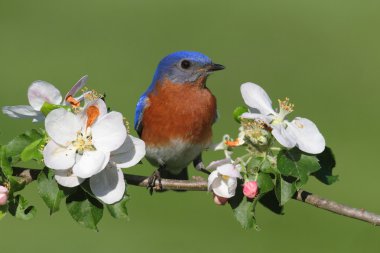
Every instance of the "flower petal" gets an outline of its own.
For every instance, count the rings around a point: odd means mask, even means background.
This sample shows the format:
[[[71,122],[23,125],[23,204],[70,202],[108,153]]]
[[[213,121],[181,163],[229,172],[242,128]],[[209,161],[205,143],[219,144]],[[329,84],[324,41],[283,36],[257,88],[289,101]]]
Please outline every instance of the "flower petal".
[[[85,151],[79,161],[74,165],[73,170],[73,174],[79,177],[84,178],[88,178],[98,173],[103,170],[106,166],[109,160],[109,153],[106,153],[102,151],[96,150],[94,151]]]
[[[278,125],[271,125],[272,129],[273,128],[271,133],[279,143],[283,146],[287,148],[293,148],[296,144],[296,140],[290,135],[288,131],[286,131],[284,124],[280,124]]]
[[[30,86],[28,90],[28,99],[30,104],[35,110],[39,111],[44,103],[46,102],[51,104],[55,104],[57,105],[61,103],[62,99],[60,92],[56,87],[49,83],[44,81],[34,81]]]
[[[6,106],[2,107],[2,112],[8,116],[14,118],[30,118],[43,119],[44,117],[42,113],[33,109],[33,107],[26,105],[18,105],[16,106]]]
[[[88,77],[88,75],[85,75],[73,86],[65,96],[65,101],[63,102],[67,105],[70,105],[70,103],[66,101],[66,99],[69,95],[70,96],[74,97],[76,93],[82,89],[85,85],[87,81]]]
[[[104,170],[90,178],[90,186],[92,191],[96,197],[102,201],[107,204],[112,204],[121,200],[125,192],[126,185],[125,185],[123,172],[119,169],[109,164]]]
[[[305,118],[296,117],[293,121],[288,124],[287,132],[293,137],[296,142],[299,149],[305,152],[312,154],[318,154],[322,152],[325,148],[325,139],[319,131],[316,125],[311,121]]]
[[[232,159],[230,158],[227,158],[219,160],[215,161],[212,161],[206,168],[206,170],[211,170],[216,169],[216,168],[226,164],[230,164],[232,163]]]
[[[216,179],[217,180],[219,176],[219,175],[217,171],[214,171],[210,173],[208,177],[208,191],[212,191],[212,186]]]
[[[233,164],[229,163],[230,164],[225,164],[218,167],[216,170],[219,174],[231,177],[237,178],[241,178],[240,172],[237,170]]]
[[[55,179],[57,182],[59,184],[65,187],[75,187],[81,184],[85,179],[77,177],[78,176],[73,175],[72,171],[70,168],[69,170],[65,170],[55,171]]]
[[[80,131],[81,127],[80,122],[77,116],[70,112],[69,112],[62,108],[57,109],[52,111],[47,115],[45,122],[45,128],[49,136],[55,141],[59,144],[67,146],[72,141],[76,139],[78,131]]]
[[[111,158],[112,162],[116,163],[118,168],[128,168],[135,165],[144,157],[146,152],[145,149],[145,142],[138,138],[128,135],[125,140],[121,147],[111,153]]]
[[[75,157],[76,151],[74,148],[68,147],[64,147],[58,144],[52,140],[50,140],[45,147],[43,151],[44,162],[46,166],[52,169],[57,170],[66,170],[70,168],[74,165],[75,161]]]
[[[269,125],[273,118],[271,115],[266,115],[258,113],[254,113],[246,112],[241,115],[241,118],[251,119],[256,120],[260,120],[264,122],[264,123]]]
[[[97,150],[101,150],[110,152],[115,150],[119,148],[124,142],[127,136],[127,132],[125,127],[123,123],[123,119],[122,115],[118,112],[110,112],[101,118],[93,125],[92,130],[93,144]]]
[[[234,196],[236,191],[237,183],[237,179],[233,177],[229,177],[227,180],[223,179],[220,177],[218,177],[213,183],[211,186],[212,189],[215,194],[221,197],[228,198],[230,198]]]
[[[259,110],[258,111],[262,114],[267,115],[271,114],[275,115],[276,114],[272,107],[272,103],[267,93],[259,85],[252,83],[248,82],[241,85],[241,93],[244,100],[247,105],[253,109]]]

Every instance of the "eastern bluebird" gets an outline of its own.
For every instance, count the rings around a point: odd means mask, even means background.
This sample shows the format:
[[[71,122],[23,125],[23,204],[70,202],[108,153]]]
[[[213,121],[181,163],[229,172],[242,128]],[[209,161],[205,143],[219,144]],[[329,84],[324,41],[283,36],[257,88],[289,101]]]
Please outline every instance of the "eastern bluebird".
[[[206,86],[207,77],[214,71],[225,69],[223,65],[213,63],[209,57],[197,52],[180,51],[171,54],[162,59],[157,68],[150,86],[141,96],[136,107],[134,127],[141,138],[146,144],[146,158],[150,163],[159,168],[151,177],[152,188],[156,178],[152,179],[154,174],[160,182],[160,178],[188,179],[187,167],[192,161],[196,169],[204,170],[201,155],[202,151],[210,145],[212,140],[212,126],[217,118],[216,98]]]

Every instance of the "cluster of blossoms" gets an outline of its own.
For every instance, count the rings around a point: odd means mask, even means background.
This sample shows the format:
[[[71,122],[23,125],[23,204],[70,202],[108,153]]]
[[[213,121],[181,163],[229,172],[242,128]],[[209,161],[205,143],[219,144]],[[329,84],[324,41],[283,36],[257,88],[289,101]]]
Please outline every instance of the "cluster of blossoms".
[[[30,105],[10,106],[3,107],[3,112],[11,117],[18,118],[31,117],[35,122],[44,120],[46,132],[49,139],[43,150],[44,164],[55,172],[55,180],[63,187],[76,187],[88,178],[91,190],[95,197],[107,204],[112,204],[122,199],[125,192],[124,176],[121,169],[136,165],[145,155],[145,143],[141,140],[128,134],[122,114],[114,111],[109,112],[105,103],[95,91],[83,91],[82,95],[74,98],[75,94],[83,88],[86,83],[87,75],[78,81],[63,99],[59,91],[52,84],[42,81],[33,82],[28,90],[28,97]]]
[[[235,195],[236,189],[238,185],[238,180],[242,180],[242,192],[247,198],[252,199],[256,197],[260,190],[256,180],[258,175],[258,171],[252,171],[246,168],[251,159],[255,157],[263,157],[275,165],[276,161],[272,151],[281,148],[288,149],[296,147],[303,152],[314,155],[323,152],[325,148],[325,140],[314,123],[308,119],[299,117],[294,118],[291,122],[285,118],[294,110],[294,105],[290,103],[288,98],[282,101],[278,99],[279,105],[278,111],[272,108],[272,102],[267,94],[259,85],[252,83],[245,83],[241,85],[241,93],[245,103],[248,107],[247,110],[239,115],[240,125],[238,138],[232,139],[227,135],[223,137],[223,141],[215,146],[214,150],[223,150],[226,158],[222,160],[211,163],[206,169],[213,170],[209,176],[208,181],[208,189],[213,192],[215,204],[224,204]],[[247,154],[234,160],[232,159],[233,147],[244,146],[247,148]],[[274,147],[276,144],[280,144],[280,148]]]

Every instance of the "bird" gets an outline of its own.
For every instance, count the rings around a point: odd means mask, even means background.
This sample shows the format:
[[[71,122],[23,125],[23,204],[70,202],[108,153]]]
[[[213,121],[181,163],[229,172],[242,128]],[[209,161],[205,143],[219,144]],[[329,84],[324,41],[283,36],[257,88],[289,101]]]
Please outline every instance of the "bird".
[[[206,85],[207,78],[211,73],[225,69],[223,65],[215,63],[207,56],[199,52],[187,51],[179,51],[170,54],[163,58],[158,64],[151,83],[139,99],[136,106],[134,128],[146,146],[146,159],[157,168],[149,179],[149,186],[154,187],[157,179],[162,190],[161,178],[188,180],[187,166],[192,163],[197,170],[206,171],[202,159],[202,151],[209,147],[212,141],[212,126],[218,119],[216,99]]]

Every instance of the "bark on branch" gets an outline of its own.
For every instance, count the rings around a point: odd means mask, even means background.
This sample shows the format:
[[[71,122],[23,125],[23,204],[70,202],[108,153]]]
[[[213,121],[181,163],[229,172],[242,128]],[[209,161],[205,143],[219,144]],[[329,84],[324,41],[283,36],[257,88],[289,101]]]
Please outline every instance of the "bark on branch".
[[[309,204],[315,207],[322,209],[341,215],[367,222],[377,226],[380,226],[380,215],[369,212],[363,209],[359,209],[347,206],[325,198],[320,197],[304,190],[299,190],[293,197],[294,200]],[[177,190],[200,191],[207,191],[207,183],[204,179],[190,180],[182,180],[162,179],[162,190]],[[21,180],[25,181],[25,183],[29,183],[36,179],[40,171],[36,169],[29,169],[17,167],[14,167],[14,175],[19,176]],[[148,186],[148,177],[144,176],[128,174],[124,174],[125,179],[128,184],[137,186],[146,187]],[[154,190],[159,190],[157,186]]]

